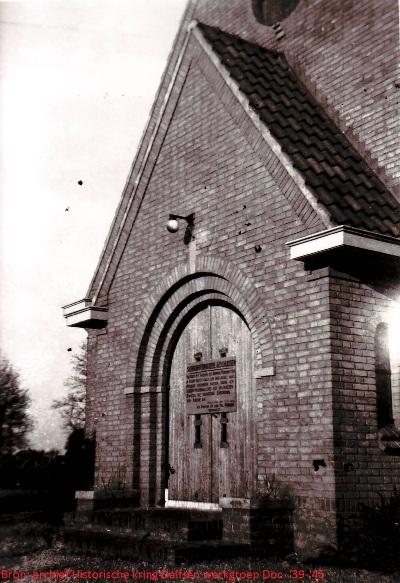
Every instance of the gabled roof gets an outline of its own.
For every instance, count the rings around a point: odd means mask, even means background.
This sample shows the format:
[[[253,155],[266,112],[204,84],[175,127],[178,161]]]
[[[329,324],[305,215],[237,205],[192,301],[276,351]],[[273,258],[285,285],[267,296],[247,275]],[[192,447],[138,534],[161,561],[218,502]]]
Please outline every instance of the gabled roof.
[[[169,124],[164,121],[172,116],[185,79],[181,73],[188,65],[193,48],[192,41],[196,39],[217,68],[238,100],[236,105],[245,109],[268,146],[274,150],[277,158],[297,185],[299,196],[304,196],[304,206],[315,211],[320,220],[320,227],[332,228],[336,225],[356,228],[380,235],[400,237],[400,204],[374,173],[292,71],[283,55],[210,26],[192,20],[197,0],[190,0],[154,104],[150,117],[95,273],[86,295],[96,306],[105,305],[108,291],[146,192],[146,185],[150,175],[149,168],[154,162],[155,153],[161,146]]]
[[[347,225],[391,236],[400,236],[400,204],[369,167],[292,71],[283,55],[264,48],[210,26],[199,23],[198,26],[210,46],[259,117],[303,176],[307,185],[327,211],[333,222],[339,225]]]

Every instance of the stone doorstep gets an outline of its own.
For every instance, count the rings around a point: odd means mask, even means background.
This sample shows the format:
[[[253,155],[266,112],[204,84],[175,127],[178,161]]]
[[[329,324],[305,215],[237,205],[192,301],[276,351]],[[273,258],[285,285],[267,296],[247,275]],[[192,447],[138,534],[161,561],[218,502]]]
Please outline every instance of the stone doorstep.
[[[92,511],[77,511],[74,513],[68,513],[67,515],[70,519],[89,516],[93,519],[102,518],[106,518],[111,520],[114,518],[128,519],[129,517],[154,522],[187,522],[188,520],[203,521],[221,520],[222,515],[221,511],[190,509],[156,508],[145,509],[141,508],[115,508],[113,509],[99,509]]]
[[[65,526],[63,531],[67,538],[78,536],[80,540],[93,539],[105,540],[109,537],[116,540],[123,538],[132,542],[142,543],[144,541],[161,543],[176,542],[180,542],[187,539],[187,533],[179,532],[171,533],[160,531],[146,531],[145,529],[135,530],[128,528],[112,526],[107,526],[96,524],[86,524],[83,526],[79,524]]]
[[[246,544],[218,541],[178,541],[139,537],[132,534],[127,534],[75,528],[65,527],[63,531],[63,541],[72,552],[82,552],[89,555],[101,552],[103,556],[107,556],[154,561],[159,560],[166,561],[171,564],[178,564],[182,561],[196,560],[228,559],[238,557],[264,556],[267,550],[265,546],[257,546]]]
[[[107,532],[131,534],[140,537],[156,536],[164,540],[202,540],[206,539],[213,540],[218,540],[222,538],[222,516],[221,512],[173,509],[129,510],[103,510],[68,513],[65,517],[65,523],[68,528],[78,528],[93,532]]]
[[[143,544],[151,546],[151,553],[154,553],[153,546],[164,545],[167,549],[162,557],[166,558],[170,549],[190,549],[192,544],[201,544],[206,550],[207,546],[222,545],[224,549],[229,547],[257,549],[262,548],[289,552],[293,551],[293,526],[289,515],[283,516],[281,508],[272,509],[272,513],[279,512],[274,516],[263,516],[263,509],[258,512],[251,509],[225,509],[221,511],[203,511],[197,510],[152,508],[154,509],[122,509],[110,511],[79,512],[67,515],[65,519],[65,539],[84,551],[87,546],[89,553],[91,548],[99,549],[103,544],[111,548],[117,545],[116,554],[120,554],[119,543],[141,548]]]

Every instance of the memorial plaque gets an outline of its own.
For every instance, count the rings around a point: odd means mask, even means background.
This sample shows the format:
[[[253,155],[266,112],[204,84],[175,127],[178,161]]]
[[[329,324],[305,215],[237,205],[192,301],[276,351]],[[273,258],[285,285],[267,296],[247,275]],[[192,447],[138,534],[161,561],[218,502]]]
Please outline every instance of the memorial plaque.
[[[186,391],[187,413],[188,415],[227,412],[231,412],[236,411],[236,359],[223,359],[221,360],[194,363],[187,366],[187,372]]]

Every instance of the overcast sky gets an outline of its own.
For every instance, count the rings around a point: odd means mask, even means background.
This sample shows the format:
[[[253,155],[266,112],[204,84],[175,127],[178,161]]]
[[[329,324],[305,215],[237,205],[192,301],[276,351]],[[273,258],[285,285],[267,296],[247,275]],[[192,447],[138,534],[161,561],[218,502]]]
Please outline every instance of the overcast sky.
[[[97,262],[123,188],[181,17],[187,0],[50,0],[30,0],[14,2],[0,2],[0,238],[0,286],[1,350],[20,373],[23,386],[30,390],[36,427],[31,440],[33,446],[43,448],[62,447],[65,440],[58,413],[50,409],[51,400],[66,393],[62,384],[71,372],[69,346],[75,353],[87,333],[79,329],[68,329],[63,321],[61,306],[84,297]]]

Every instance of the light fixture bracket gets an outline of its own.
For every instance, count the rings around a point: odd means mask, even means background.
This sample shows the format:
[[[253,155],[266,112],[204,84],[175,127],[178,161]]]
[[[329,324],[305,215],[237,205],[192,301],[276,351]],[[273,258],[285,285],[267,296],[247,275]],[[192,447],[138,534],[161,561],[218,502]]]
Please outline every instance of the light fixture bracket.
[[[178,215],[180,214],[170,213],[169,216],[169,220],[174,220],[178,219],[185,220],[189,226],[193,226],[194,222],[194,213],[192,213],[186,216]]]

